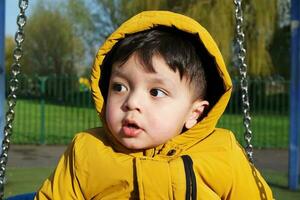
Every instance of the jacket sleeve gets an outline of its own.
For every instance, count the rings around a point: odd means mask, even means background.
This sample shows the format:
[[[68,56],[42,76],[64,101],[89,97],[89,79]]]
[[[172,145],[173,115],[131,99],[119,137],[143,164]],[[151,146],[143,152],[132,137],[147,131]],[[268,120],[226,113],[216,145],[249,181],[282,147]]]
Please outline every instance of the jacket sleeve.
[[[68,199],[74,199],[78,200],[85,199],[81,191],[80,184],[76,176],[75,164],[76,154],[75,156],[76,136],[73,141],[62,156],[53,174],[49,178],[45,180],[43,184],[37,193],[35,197],[36,200],[55,199],[53,200]]]
[[[272,192],[270,188],[264,179],[259,172],[254,166],[253,164],[249,162],[246,154],[243,148],[241,147],[233,135],[231,135],[232,143],[232,158],[231,162],[232,174],[232,182],[228,196],[224,199],[233,200],[237,199],[262,200],[273,200]]]

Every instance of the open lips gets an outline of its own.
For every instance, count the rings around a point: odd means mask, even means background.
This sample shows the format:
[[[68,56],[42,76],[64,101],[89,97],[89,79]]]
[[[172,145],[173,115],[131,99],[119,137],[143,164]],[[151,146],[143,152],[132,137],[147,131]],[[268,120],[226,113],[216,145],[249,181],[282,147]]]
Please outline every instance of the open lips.
[[[123,124],[122,125],[122,132],[123,132],[125,136],[130,137],[136,137],[142,130],[136,122],[129,120],[125,120]]]

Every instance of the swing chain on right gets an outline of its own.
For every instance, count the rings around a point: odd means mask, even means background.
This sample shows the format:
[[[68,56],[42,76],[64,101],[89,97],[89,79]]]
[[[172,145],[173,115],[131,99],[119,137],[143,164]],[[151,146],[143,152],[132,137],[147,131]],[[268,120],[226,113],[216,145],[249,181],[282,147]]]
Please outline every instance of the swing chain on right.
[[[242,0],[234,0],[235,8],[236,30],[236,40],[238,47],[238,61],[240,77],[240,83],[242,98],[242,108],[244,116],[243,120],[243,124],[245,129],[244,138],[246,142],[246,146],[245,149],[248,156],[250,162],[253,163],[253,147],[251,143],[252,136],[252,132],[250,128],[251,119],[250,114],[250,106],[248,92],[248,87],[247,68],[248,68],[245,60],[246,56],[246,49],[244,48],[245,36],[244,32],[243,31],[243,22],[244,20],[243,15],[242,4]]]
[[[14,62],[11,66],[11,78],[8,84],[9,88],[9,94],[7,98],[8,109],[6,113],[6,124],[4,128],[4,136],[2,144],[2,150],[0,160],[0,199],[2,200],[4,195],[5,174],[7,161],[8,161],[8,151],[10,143],[10,137],[12,133],[13,121],[14,121],[15,113],[14,109],[16,105],[17,96],[17,92],[19,88],[19,83],[18,76],[20,73],[20,60],[23,55],[22,44],[24,41],[24,27],[26,23],[26,18],[25,11],[28,6],[28,0],[19,0],[19,6],[20,12],[18,16],[17,15],[17,20],[18,30],[16,31],[15,38],[16,47],[14,48],[13,55]]]

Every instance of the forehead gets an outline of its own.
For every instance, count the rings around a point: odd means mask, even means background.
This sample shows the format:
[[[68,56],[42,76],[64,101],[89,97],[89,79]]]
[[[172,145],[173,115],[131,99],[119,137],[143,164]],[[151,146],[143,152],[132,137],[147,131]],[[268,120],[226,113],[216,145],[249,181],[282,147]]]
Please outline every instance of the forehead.
[[[160,79],[164,80],[165,79],[173,79],[179,81],[185,81],[185,77],[181,79],[178,70],[174,71],[165,61],[164,58],[158,55],[154,55],[151,60],[150,62],[146,63],[143,62],[138,55],[139,54],[133,53],[128,59],[128,60],[122,63],[114,63],[113,66],[112,71],[112,75],[130,75],[130,73],[135,72],[139,73],[140,74],[146,74],[148,78]]]

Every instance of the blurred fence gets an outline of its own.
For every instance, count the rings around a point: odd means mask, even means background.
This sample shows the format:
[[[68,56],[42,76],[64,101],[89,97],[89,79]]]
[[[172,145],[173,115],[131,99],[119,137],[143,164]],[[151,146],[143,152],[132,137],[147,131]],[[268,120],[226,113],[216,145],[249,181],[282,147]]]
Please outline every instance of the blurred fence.
[[[19,98],[16,108],[16,115],[14,125],[14,132],[12,138],[12,143],[27,144],[65,144],[70,142],[76,132],[93,127],[102,126],[94,108],[89,89],[88,79],[65,75],[44,77],[34,76],[29,77],[24,75],[21,78],[21,88],[19,92]],[[251,107],[253,138],[253,145],[258,148],[287,148],[288,144],[289,116],[289,81],[283,80],[261,79],[249,80],[250,103]],[[232,97],[224,115],[219,122],[218,127],[228,128],[233,131],[240,142],[243,143],[243,127],[239,85],[238,79],[233,79],[233,83],[234,87]]]
[[[272,79],[258,79],[249,79],[249,92],[250,110],[252,119],[251,124],[251,128],[253,132],[252,143],[256,148],[287,148],[289,141],[289,87],[290,81],[280,79],[276,80]],[[234,90],[230,101],[225,113],[219,121],[218,126],[227,128],[233,131],[240,142],[244,145],[244,135],[243,118],[241,102],[241,94],[239,85],[239,81],[236,77],[233,81]]]

